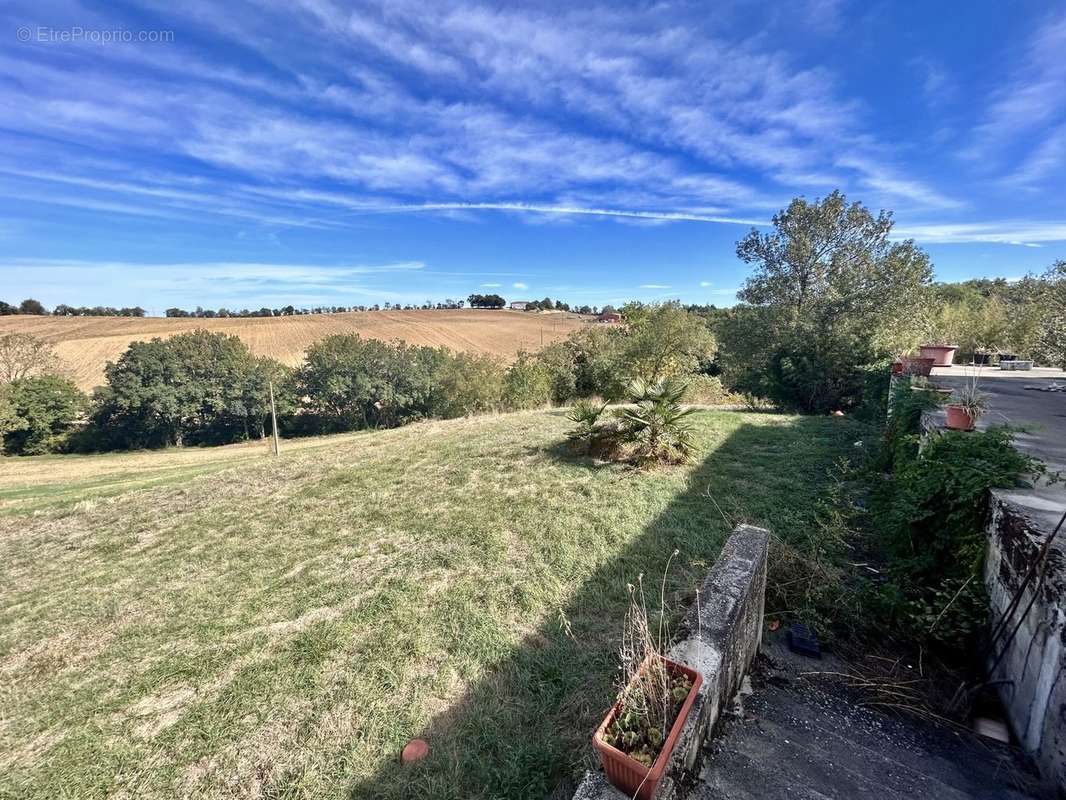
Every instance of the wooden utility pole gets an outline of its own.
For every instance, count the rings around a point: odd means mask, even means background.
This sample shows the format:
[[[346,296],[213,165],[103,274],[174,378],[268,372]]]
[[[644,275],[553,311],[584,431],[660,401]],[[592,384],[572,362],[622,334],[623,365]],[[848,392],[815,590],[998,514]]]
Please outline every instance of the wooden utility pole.
[[[272,425],[273,455],[278,457],[280,453],[279,444],[279,440],[273,384],[272,380],[269,384],[269,390]]]

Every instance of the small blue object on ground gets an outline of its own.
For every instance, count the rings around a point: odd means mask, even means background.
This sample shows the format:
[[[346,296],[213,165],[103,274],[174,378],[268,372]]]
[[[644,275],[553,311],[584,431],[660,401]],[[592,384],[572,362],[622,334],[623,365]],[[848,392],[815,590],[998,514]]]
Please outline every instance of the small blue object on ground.
[[[814,658],[821,659],[821,650],[819,642],[816,636],[806,625],[797,622],[791,624],[788,633],[788,643],[790,650],[798,654]]]

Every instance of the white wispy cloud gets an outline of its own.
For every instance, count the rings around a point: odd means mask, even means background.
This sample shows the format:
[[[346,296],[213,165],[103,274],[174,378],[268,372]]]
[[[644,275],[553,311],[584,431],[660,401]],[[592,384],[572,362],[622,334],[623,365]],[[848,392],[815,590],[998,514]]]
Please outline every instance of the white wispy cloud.
[[[483,288],[499,288],[503,285],[501,283],[491,282],[489,283],[482,283],[481,286]]]
[[[712,282],[708,281],[699,281],[699,286],[704,288],[712,286]]]
[[[515,282],[512,284],[512,288],[520,290],[525,290],[529,288],[528,284],[521,282]]]
[[[998,84],[991,96],[982,122],[975,128],[971,143],[961,154],[976,161],[1000,161],[1004,157],[1003,148],[1023,137],[1038,136],[1055,120],[1062,121],[1066,115],[1066,60],[1062,57],[1066,49],[1066,14],[1061,13],[1046,19],[1033,33],[1024,47],[1020,62],[1006,67],[1006,75]]]
[[[6,126],[28,135],[47,133],[53,141],[123,148],[133,139],[177,158],[191,158],[262,181],[264,190],[290,194],[293,206],[313,221],[258,206],[267,195],[231,186],[223,203],[165,194],[157,186],[83,185],[206,214],[221,213],[278,225],[315,224],[321,206],[381,205],[382,195],[391,196],[393,212],[507,210],[526,215],[587,215],[653,225],[681,221],[753,224],[786,196],[732,170],[738,164],[773,175],[788,171],[811,175],[835,153],[847,148],[874,159],[854,101],[839,94],[832,76],[822,69],[799,69],[783,53],[736,41],[650,10],[573,8],[561,12],[497,7],[475,2],[423,4],[369,2],[356,14],[325,0],[302,0],[297,4],[269,3],[256,15],[228,13],[197,0],[172,11],[257,53],[277,73],[269,79],[185,46],[155,55],[131,48],[71,52],[67,66],[50,59],[0,58],[0,66],[22,80],[0,87]],[[936,195],[913,176],[895,173],[863,184],[874,191],[928,201]],[[806,15],[827,24],[840,16],[836,2],[813,0]],[[391,71],[400,65],[418,74],[425,90],[413,91]],[[280,48],[271,34],[279,29],[307,47]],[[89,166],[68,180],[102,181]],[[633,205],[613,202],[620,187],[635,198]],[[465,89],[477,75],[478,92]],[[366,57],[368,47],[385,59]],[[537,199],[512,203],[514,195]]]
[[[460,203],[432,203],[385,206],[378,208],[365,208],[365,212],[402,212],[435,211],[452,209],[530,212],[545,214],[578,215],[677,221],[685,221],[745,225],[766,225],[766,220],[736,218],[680,211],[640,211],[605,208],[518,202],[462,202]]]
[[[176,21],[208,34],[210,48],[191,36],[169,47],[19,47],[0,52],[0,106],[3,111],[0,191],[29,219],[69,213],[161,227],[190,223],[308,229],[304,233],[383,224],[372,215],[433,213],[453,220],[484,221],[502,211],[539,224],[566,225],[583,218],[647,226],[686,222],[761,226],[794,195],[842,188],[873,207],[891,207],[928,241],[1047,242],[1061,237],[1060,223],[1034,220],[948,225],[941,218],[977,207],[991,183],[959,190],[967,175],[942,173],[881,129],[865,98],[830,64],[810,67],[811,59],[766,35],[748,37],[686,5],[669,7],[510,6],[472,0],[444,0],[433,4],[368,0],[355,12],[330,0],[266,1],[250,10],[193,0],[168,9]],[[973,158],[959,169],[1026,197],[1062,178],[1066,157],[1066,14],[1041,16],[1018,55],[1003,59],[1003,74],[964,147]],[[944,56],[904,59],[928,101],[960,97],[959,77]],[[807,0],[797,11],[767,14],[782,29],[799,16],[810,36],[838,34],[847,9],[838,0]],[[83,8],[86,22],[111,23],[123,12]]]
[[[894,238],[912,238],[919,242],[948,244],[955,243],[997,243],[1017,246],[1040,247],[1041,243],[1066,241],[1066,220],[1041,222],[1020,220],[968,223],[940,223],[912,224],[898,227],[893,230]]]
[[[672,288],[670,285],[649,283],[647,284],[642,284],[638,287],[641,289],[668,289]]]

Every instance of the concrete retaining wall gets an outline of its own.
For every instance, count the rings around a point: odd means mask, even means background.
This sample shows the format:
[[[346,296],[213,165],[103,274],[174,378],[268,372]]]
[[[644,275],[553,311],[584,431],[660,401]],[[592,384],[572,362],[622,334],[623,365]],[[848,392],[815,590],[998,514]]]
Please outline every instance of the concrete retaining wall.
[[[1066,660],[1066,564],[1062,548],[1066,543],[1062,530],[1049,552],[1043,580],[1031,579],[1002,636],[998,638],[991,660],[1000,654],[1019,619],[1021,625],[989,680],[1003,682],[997,686],[1015,735],[1024,750],[1037,761],[1043,778],[1066,794],[1066,680],[1062,679]],[[1037,563],[1043,544],[1055,526],[1051,520],[1063,512],[1060,505],[1052,516],[1041,498],[1027,492],[993,491],[988,527],[989,541],[985,575],[994,623],[1000,621],[1033,564]]]
[[[732,700],[761,645],[769,536],[765,529],[740,524],[729,537],[718,560],[707,575],[698,593],[698,602],[692,605],[683,620],[678,639],[668,652],[668,657],[700,671],[703,683],[683,729],[669,765],[656,795],[657,800],[668,800],[676,795],[677,784],[685,775],[694,773],[702,744],[712,731],[723,707]],[[587,773],[573,800],[616,800],[625,797],[608,784],[601,772]]]

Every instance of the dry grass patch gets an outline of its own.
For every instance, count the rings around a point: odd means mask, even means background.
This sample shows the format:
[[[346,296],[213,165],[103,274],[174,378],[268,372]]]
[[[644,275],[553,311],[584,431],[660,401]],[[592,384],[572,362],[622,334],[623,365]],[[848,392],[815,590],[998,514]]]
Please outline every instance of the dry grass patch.
[[[714,557],[728,528],[705,494],[732,498],[732,507],[785,533],[815,525],[813,506],[835,458],[851,447],[856,427],[849,421],[702,411],[695,419],[698,456],[693,465],[645,472],[572,458],[562,446],[568,422],[561,412],[531,412],[409,426],[402,429],[293,442],[278,460],[247,448],[5,461],[0,480],[0,684],[0,797],[174,798],[544,797],[558,781],[581,770],[588,732],[613,695],[614,645],[626,599],[625,584],[639,572],[655,573],[674,547],[680,550],[669,591],[678,602]],[[398,750],[414,735],[428,736],[434,750],[421,768],[397,770]]]

